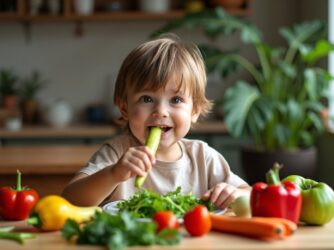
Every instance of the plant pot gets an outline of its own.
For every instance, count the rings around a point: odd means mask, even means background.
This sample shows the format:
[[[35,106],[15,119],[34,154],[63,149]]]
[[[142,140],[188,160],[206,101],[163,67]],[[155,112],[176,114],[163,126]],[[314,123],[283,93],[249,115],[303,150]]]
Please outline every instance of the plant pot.
[[[139,3],[139,8],[141,11],[158,13],[165,12],[169,11],[170,7],[170,0],[140,0]]]
[[[62,128],[67,126],[71,123],[73,116],[73,111],[71,107],[66,101],[62,100],[55,100],[49,104],[49,106],[46,111],[46,119],[47,123],[54,127]]]
[[[38,123],[40,114],[40,106],[38,101],[33,99],[29,99],[31,100],[26,100],[22,102],[22,113],[23,123],[30,124],[34,124]]]
[[[3,108],[8,111],[15,111],[17,107],[17,96],[15,95],[5,95],[7,96],[3,96]]]
[[[101,104],[94,104],[96,105],[91,105],[87,107],[86,111],[86,115],[87,119],[90,124],[105,124],[107,120],[107,109],[105,105]]]
[[[74,0],[74,9],[77,14],[84,15],[88,15],[92,14],[94,10],[95,2],[94,0]]]
[[[311,147],[306,149],[293,150],[269,151],[259,151],[252,147],[243,147],[241,151],[241,159],[242,167],[248,182],[251,185],[259,181],[265,181],[265,174],[273,165],[276,162],[283,165],[282,169],[280,171],[280,178],[282,179],[287,176],[293,174],[302,176],[306,178],[314,178],[316,167],[317,155],[317,151],[315,147]]]
[[[5,122],[5,128],[8,130],[13,131],[17,131],[21,129],[22,127],[22,122],[20,117],[19,116],[16,116],[12,117],[8,117]]]

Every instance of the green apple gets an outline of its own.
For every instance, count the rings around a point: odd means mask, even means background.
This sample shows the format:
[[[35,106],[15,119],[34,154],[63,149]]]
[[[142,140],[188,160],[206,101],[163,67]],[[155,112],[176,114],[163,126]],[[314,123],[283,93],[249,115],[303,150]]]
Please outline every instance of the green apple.
[[[298,185],[301,190],[302,196],[302,209],[300,219],[300,221],[304,222],[308,224],[317,225],[321,225],[325,224],[331,220],[334,216],[334,192],[332,188],[326,184],[322,182],[317,182],[313,180],[304,178],[300,176],[296,175],[290,175],[283,180],[291,181]]]

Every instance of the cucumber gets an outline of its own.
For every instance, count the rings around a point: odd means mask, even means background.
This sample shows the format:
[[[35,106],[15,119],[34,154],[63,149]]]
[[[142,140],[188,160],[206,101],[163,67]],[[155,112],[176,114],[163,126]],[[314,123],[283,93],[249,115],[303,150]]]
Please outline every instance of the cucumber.
[[[146,140],[145,145],[151,150],[153,154],[155,154],[157,150],[159,145],[162,132],[162,129],[158,127],[152,127]],[[135,182],[135,187],[140,188],[144,182],[146,178],[147,175],[143,176],[137,176]]]

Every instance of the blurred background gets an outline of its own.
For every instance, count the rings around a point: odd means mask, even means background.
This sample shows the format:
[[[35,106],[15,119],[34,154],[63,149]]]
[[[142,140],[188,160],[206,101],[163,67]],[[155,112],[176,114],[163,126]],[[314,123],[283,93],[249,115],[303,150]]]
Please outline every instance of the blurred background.
[[[3,108],[0,112],[0,139],[2,147],[42,144],[50,145],[57,144],[96,145],[119,130],[111,130],[118,113],[112,102],[114,82],[121,64],[126,55],[135,47],[148,39],[150,34],[168,22],[183,16],[186,12],[202,10],[204,8],[213,8],[219,1],[174,0],[103,1],[95,0],[43,0],[0,0],[0,70],[9,71],[22,82],[38,83],[29,89],[29,83],[24,95],[21,90],[15,105],[14,119],[7,123]],[[229,1],[237,6],[226,7],[227,11],[256,25],[263,33],[265,42],[278,46],[285,43],[277,31],[281,26],[289,26],[305,20],[319,19],[328,22],[328,0],[245,0],[240,3]],[[230,137],[224,128],[222,114],[218,107],[207,120],[207,125],[193,130],[189,137],[203,139],[224,154],[237,174],[245,176],[240,166],[239,147],[243,142]],[[241,72],[222,80],[215,74],[209,75],[207,97],[218,103],[222,101],[226,87],[245,74]],[[331,163],[326,157],[333,138],[329,134],[321,145],[323,155],[320,161],[317,176],[333,185],[334,181],[326,174]],[[213,42],[225,49],[238,46],[243,54],[256,58],[241,42],[237,34],[226,37],[222,37]],[[199,43],[209,41],[200,31],[183,28],[175,31],[183,40]],[[29,92],[38,103],[38,114],[32,117],[24,113],[22,102],[29,97]],[[38,126],[37,132],[22,132],[26,128],[30,128]],[[39,171],[27,168],[26,173],[38,175]],[[82,134],[74,136],[82,127],[77,124],[85,124]],[[8,175],[12,172],[3,165],[3,173]],[[322,60],[322,64],[327,68],[327,60]],[[59,134],[53,132],[55,128],[60,130]],[[73,169],[65,174],[74,174]],[[98,124],[102,130],[95,130]],[[74,130],[65,130],[73,126]],[[50,175],[55,174],[51,170]]]
[[[104,19],[98,20],[91,19],[77,21],[64,18],[54,19],[41,18],[26,22],[14,19],[9,21],[0,19],[0,68],[12,68],[19,77],[27,77],[35,70],[39,71],[48,83],[38,94],[38,98],[44,106],[52,99],[61,98],[71,105],[75,113],[75,120],[82,119],[83,110],[91,103],[106,103],[110,109],[112,102],[112,94],[113,84],[119,68],[122,61],[131,49],[148,39],[149,34],[159,28],[166,22],[166,18],[138,18],[129,16],[113,20]],[[327,1],[321,0],[316,2],[311,0],[273,0],[269,1],[263,0],[254,0],[249,3],[249,11],[245,12],[244,17],[253,22],[263,31],[265,39],[272,44],[279,44],[283,42],[277,31],[279,27],[288,26],[303,20],[319,18],[327,21]],[[211,78],[207,92],[210,99],[218,100],[222,98],[225,85],[229,83],[217,81]],[[185,30],[174,31],[183,39],[199,43],[207,40],[200,32]],[[219,43],[226,48],[234,46],[240,41],[231,37]],[[108,1],[112,3],[117,2],[125,4],[118,8],[130,7],[125,5],[126,1]],[[185,1],[180,0],[180,9]],[[77,35],[79,29],[82,34]]]

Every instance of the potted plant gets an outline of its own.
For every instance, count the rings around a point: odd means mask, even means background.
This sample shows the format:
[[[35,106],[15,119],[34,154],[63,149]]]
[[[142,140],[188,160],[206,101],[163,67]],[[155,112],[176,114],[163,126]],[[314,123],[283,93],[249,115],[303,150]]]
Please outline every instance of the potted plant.
[[[0,94],[2,101],[2,106],[5,110],[9,111],[13,111],[16,109],[17,105],[17,100],[18,82],[19,80],[17,76],[12,69],[1,69],[0,72]]]
[[[320,58],[327,56],[334,47],[326,39],[326,28],[323,22],[318,20],[301,23],[289,28],[283,28],[278,31],[284,37],[287,43],[286,47],[274,47],[266,43],[257,27],[239,18],[231,16],[222,9],[218,8],[200,13],[191,14],[168,24],[156,33],[167,32],[182,27],[201,28],[207,36],[213,39],[221,35],[239,31],[242,42],[251,46],[256,52],[259,60],[256,64],[236,51],[224,51],[217,47],[210,45],[201,46],[208,70],[220,70],[223,77],[237,66],[244,68],[252,76],[252,81],[240,80],[228,88],[223,98],[224,122],[230,134],[238,138],[243,137],[252,138],[254,145],[242,149],[242,163],[247,179],[251,183],[259,180],[275,161],[283,163],[284,167],[281,172],[283,176],[293,173],[310,177],[314,174],[316,163],[316,150],[314,146],[318,136],[324,131],[324,125],[321,118],[321,112],[325,106],[327,97],[326,93],[330,76],[327,71],[316,64]]]
[[[22,101],[22,110],[23,122],[30,124],[37,123],[39,119],[39,103],[36,97],[39,91],[46,85],[47,81],[44,79],[39,71],[36,70],[31,73],[31,75],[26,78],[22,80],[20,88],[20,94]]]

